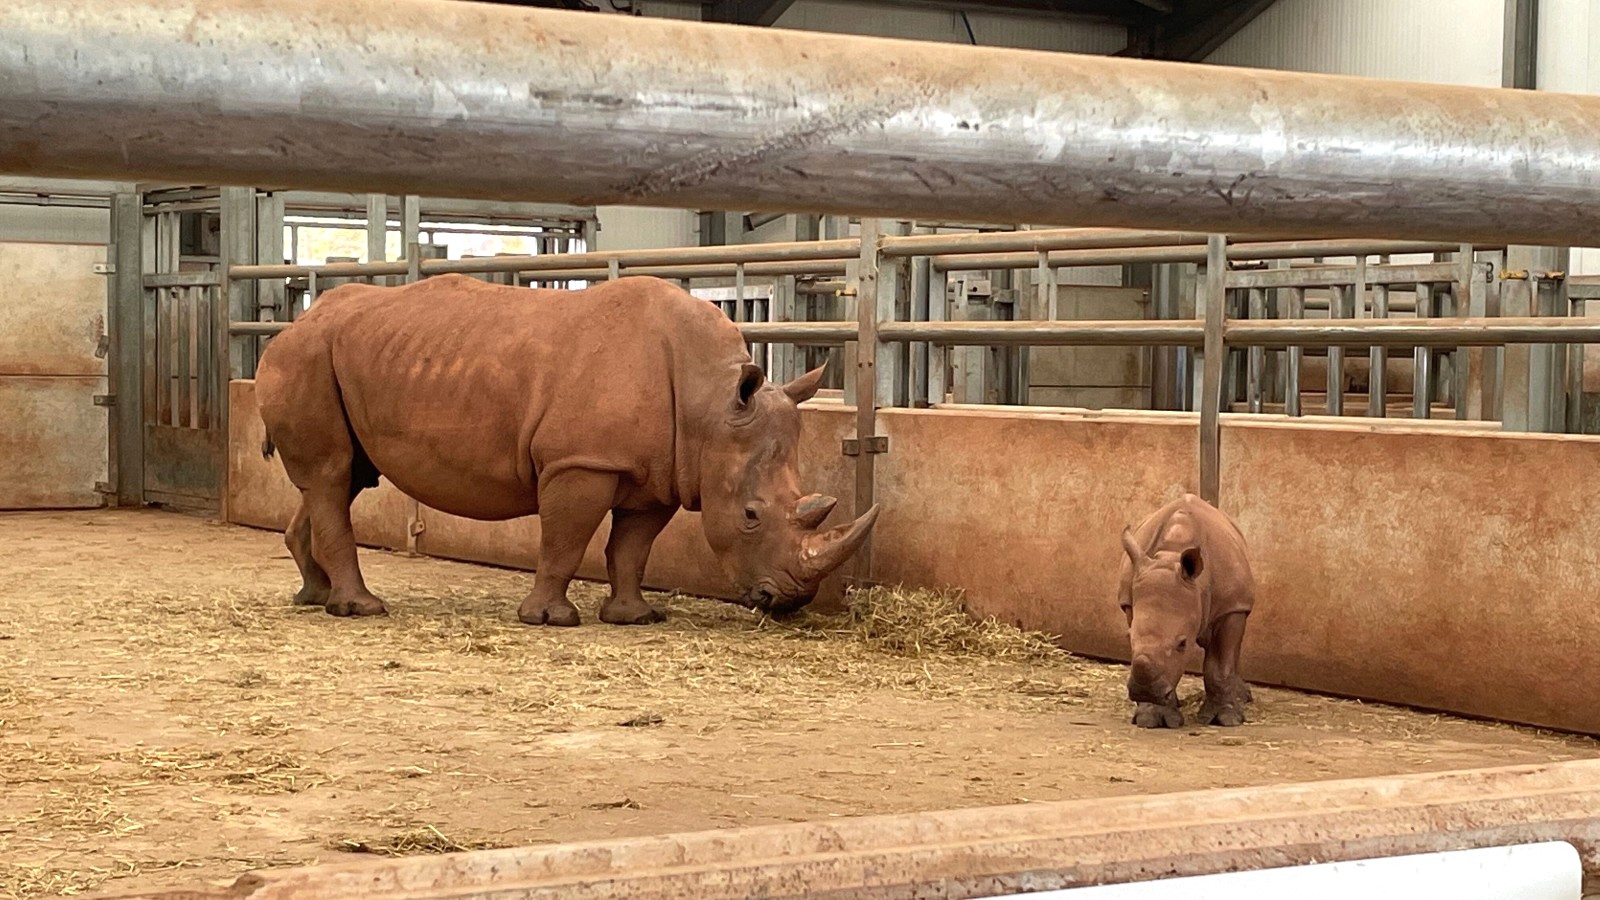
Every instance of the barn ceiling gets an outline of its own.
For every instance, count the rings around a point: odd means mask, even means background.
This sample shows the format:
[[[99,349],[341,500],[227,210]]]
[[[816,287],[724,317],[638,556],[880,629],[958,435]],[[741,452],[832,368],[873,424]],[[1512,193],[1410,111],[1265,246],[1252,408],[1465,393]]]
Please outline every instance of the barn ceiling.
[[[1201,60],[1272,4],[1275,0],[878,0],[902,6],[946,9],[956,12],[1001,11],[1038,16],[1093,20],[1124,25],[1129,29],[1129,45],[1117,55],[1179,60]],[[773,25],[794,0],[701,0],[705,20],[763,26]],[[566,9],[628,11],[632,0],[489,0],[516,5]]]

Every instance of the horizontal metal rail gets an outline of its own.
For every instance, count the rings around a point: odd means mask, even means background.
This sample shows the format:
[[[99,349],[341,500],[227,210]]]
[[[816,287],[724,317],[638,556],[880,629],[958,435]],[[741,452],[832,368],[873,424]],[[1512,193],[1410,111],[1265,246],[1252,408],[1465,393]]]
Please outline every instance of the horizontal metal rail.
[[[1599,244],[1600,97],[1419,83],[848,36],[478,4],[387,0],[123,0],[111,16],[99,0],[13,0],[0,6],[0,162],[19,175],[248,185],[468,198],[957,219],[973,215],[1009,222],[1234,231],[1488,241],[1581,246]],[[351,29],[360,29],[364,46],[392,52],[350,53]]]
[[[1227,289],[1263,289],[1352,285],[1358,282],[1368,285],[1411,285],[1455,282],[1461,275],[1460,264],[1451,262],[1410,265],[1376,265],[1359,268],[1355,266],[1320,266],[1257,270],[1235,270],[1227,273]],[[1490,263],[1474,263],[1474,274],[1488,274],[1491,270]]]
[[[1521,344],[1600,343],[1600,319],[1544,317],[1489,317],[1402,320],[1366,319],[1316,321],[1294,320],[1228,320],[1224,329],[1224,344],[1235,347],[1470,347]],[[1202,346],[1204,323],[1199,320],[1106,320],[1100,321],[916,322],[882,322],[878,329],[879,340],[889,343],[927,343],[939,345],[1072,346]],[[836,345],[857,339],[859,326],[854,322],[737,323],[747,340],[769,343]],[[289,322],[232,322],[229,333],[237,335],[271,336],[291,327]]]
[[[1229,260],[1260,260],[1418,253],[1453,252],[1460,249],[1460,243],[1383,240],[1299,240],[1234,243],[1226,247]],[[1192,245],[1051,251],[1047,257],[1050,267],[1157,263],[1206,262],[1206,247],[1202,244]],[[936,270],[955,272],[994,269],[1021,269],[1038,267],[1038,253],[992,253],[933,255],[932,264]],[[1476,245],[1474,249],[1495,249],[1504,244]]]

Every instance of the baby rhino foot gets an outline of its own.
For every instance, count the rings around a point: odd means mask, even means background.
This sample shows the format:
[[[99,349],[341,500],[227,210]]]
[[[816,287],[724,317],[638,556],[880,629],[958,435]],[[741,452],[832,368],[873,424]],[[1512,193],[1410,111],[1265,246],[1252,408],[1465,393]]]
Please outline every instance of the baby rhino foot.
[[[1228,701],[1214,702],[1208,697],[1197,714],[1198,724],[1205,725],[1213,725],[1221,727],[1236,727],[1242,725],[1246,720],[1242,703],[1235,701]]]
[[[332,615],[342,617],[379,616],[387,615],[386,606],[377,598],[369,594],[355,594],[344,596],[335,595],[329,598],[325,606],[326,612]]]
[[[530,595],[521,604],[518,611],[518,617],[521,622],[531,625],[545,625],[559,627],[571,627],[579,625],[581,620],[577,608],[569,601],[563,598],[550,602],[543,602]]]
[[[1153,729],[1158,728],[1178,728],[1183,726],[1184,718],[1181,710],[1174,706],[1163,706],[1147,703],[1138,703],[1131,723],[1141,728]]]

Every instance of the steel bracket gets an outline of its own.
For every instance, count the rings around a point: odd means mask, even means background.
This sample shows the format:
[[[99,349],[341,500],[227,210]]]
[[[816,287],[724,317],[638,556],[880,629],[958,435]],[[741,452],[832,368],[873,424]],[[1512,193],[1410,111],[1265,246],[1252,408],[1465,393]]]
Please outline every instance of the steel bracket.
[[[97,263],[93,264],[92,269],[93,273],[99,275],[115,275],[117,271],[116,262],[105,262],[103,263]]]
[[[872,454],[888,453],[888,437],[880,435],[867,438],[865,448],[867,453]],[[843,439],[842,450],[843,455],[854,457],[860,455],[862,450],[862,441],[854,438]]]
[[[115,394],[97,394],[93,396],[93,405],[100,407],[116,407],[117,399]]]

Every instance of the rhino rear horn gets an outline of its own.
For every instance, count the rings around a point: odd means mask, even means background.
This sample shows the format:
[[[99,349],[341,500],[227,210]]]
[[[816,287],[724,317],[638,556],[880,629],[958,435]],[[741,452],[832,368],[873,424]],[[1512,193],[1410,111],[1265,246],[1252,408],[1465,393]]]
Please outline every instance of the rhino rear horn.
[[[1130,528],[1125,526],[1121,534],[1121,543],[1124,550],[1133,564],[1137,567],[1142,560],[1145,554],[1135,541]]]
[[[784,385],[782,389],[790,398],[797,405],[813,398],[820,387],[821,380],[826,366],[826,361],[822,365],[798,377]]]
[[[849,525],[841,525],[824,532],[806,535],[802,540],[800,574],[802,581],[809,585],[814,585],[840,566],[856,552],[868,537],[878,517],[879,507],[875,505]]]
[[[819,527],[827,518],[837,504],[837,498],[816,494],[811,494],[798,501],[795,511],[795,521],[807,530],[813,530]]]

